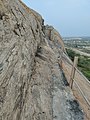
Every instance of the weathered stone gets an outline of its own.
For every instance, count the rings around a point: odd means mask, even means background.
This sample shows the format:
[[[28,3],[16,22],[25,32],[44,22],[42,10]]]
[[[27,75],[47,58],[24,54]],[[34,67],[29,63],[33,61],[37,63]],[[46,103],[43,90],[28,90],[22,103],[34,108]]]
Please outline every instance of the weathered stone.
[[[58,59],[60,59],[61,53],[62,51],[65,52],[65,50],[63,42],[58,32],[53,28],[48,26],[44,26],[44,21],[40,15],[36,12],[35,11],[30,9],[23,4],[20,0],[0,0],[0,120],[55,120],[53,119],[60,120],[83,120],[83,114],[81,110],[79,105],[73,103],[74,99],[73,95],[69,87],[64,84],[66,80],[65,79],[63,75],[62,71],[58,63]],[[77,108],[77,111],[73,110]]]

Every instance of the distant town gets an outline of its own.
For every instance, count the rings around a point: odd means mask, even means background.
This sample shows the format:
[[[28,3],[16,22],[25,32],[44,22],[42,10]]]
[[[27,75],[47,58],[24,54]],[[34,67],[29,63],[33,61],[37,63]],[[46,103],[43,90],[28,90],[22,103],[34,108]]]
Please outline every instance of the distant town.
[[[79,60],[78,61],[78,67],[79,69],[88,79],[90,82],[90,37],[65,37],[63,38],[66,50],[68,54],[72,61],[73,61],[74,57],[74,56],[78,56]]]
[[[65,47],[69,47],[79,49],[81,51],[88,53],[90,53],[90,37],[65,37],[63,38],[65,45]]]

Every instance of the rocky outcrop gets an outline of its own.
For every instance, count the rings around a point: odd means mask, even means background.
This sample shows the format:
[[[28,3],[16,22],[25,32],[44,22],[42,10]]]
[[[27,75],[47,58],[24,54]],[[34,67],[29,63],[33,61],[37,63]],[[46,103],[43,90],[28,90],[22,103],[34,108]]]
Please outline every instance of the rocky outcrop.
[[[0,0],[0,120],[78,120],[83,120],[83,113],[78,103],[74,98],[72,93],[68,86],[68,84],[66,80],[60,67],[59,62],[62,51],[65,52],[65,50],[63,42],[58,32],[53,28],[49,26],[44,26],[44,21],[40,15],[36,12],[32,10],[27,7],[19,0]]]

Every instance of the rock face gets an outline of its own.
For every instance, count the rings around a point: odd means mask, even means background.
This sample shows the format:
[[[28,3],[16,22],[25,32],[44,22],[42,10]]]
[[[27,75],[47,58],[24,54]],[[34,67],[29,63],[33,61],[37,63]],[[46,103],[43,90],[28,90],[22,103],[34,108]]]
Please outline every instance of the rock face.
[[[40,15],[34,11],[25,6],[20,0],[0,0],[0,120],[83,120],[83,113],[78,103],[74,98],[72,93],[68,86],[68,84],[64,76],[59,64],[60,59],[62,51],[65,52],[65,50],[63,42],[59,34],[53,27],[49,26],[44,26],[44,21]]]

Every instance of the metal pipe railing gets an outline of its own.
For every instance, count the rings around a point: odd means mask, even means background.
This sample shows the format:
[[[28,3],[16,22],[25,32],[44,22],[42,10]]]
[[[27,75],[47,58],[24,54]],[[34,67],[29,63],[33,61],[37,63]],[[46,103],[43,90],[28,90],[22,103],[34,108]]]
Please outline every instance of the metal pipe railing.
[[[67,76],[67,73],[66,74],[65,71],[67,72],[69,70],[67,68],[66,70],[65,64],[68,63],[66,64],[70,67],[68,68],[72,67],[73,67],[73,63],[67,55],[63,52],[61,56],[61,59],[62,63],[61,61],[62,65],[64,62],[64,66],[62,66],[63,70],[66,76]],[[81,89],[82,85],[80,88],[80,85],[76,82],[78,82],[74,77],[74,82],[75,84],[78,88],[82,96],[87,103],[90,108],[90,102],[88,101],[90,101],[88,97],[85,97],[87,96],[83,93],[87,93],[88,94],[86,90],[85,92],[83,88],[83,90]],[[81,81],[87,83],[87,86],[90,86],[90,81],[79,71],[77,67],[74,66],[75,70],[75,74],[76,72],[82,77],[80,78],[84,78],[82,80],[84,81]],[[69,79],[71,75],[71,74],[69,71],[68,73]],[[68,81],[70,82],[70,80]],[[64,67],[65,68],[63,68],[63,67]],[[72,69],[73,68],[71,68],[71,69]],[[69,83],[69,84],[70,84],[71,83]],[[90,90],[90,87],[89,88]]]

